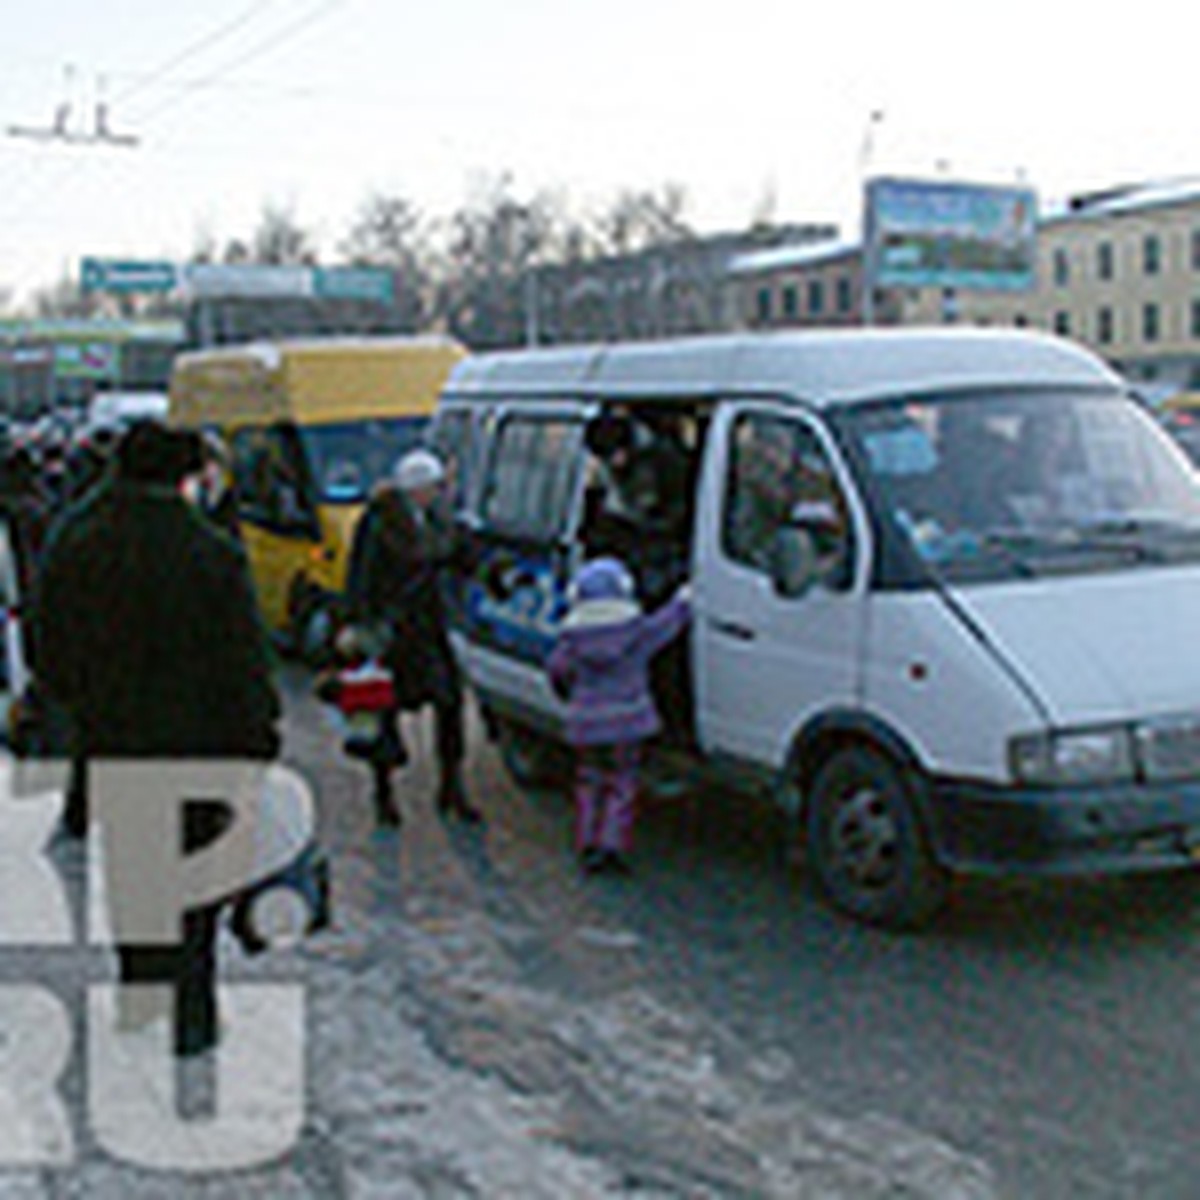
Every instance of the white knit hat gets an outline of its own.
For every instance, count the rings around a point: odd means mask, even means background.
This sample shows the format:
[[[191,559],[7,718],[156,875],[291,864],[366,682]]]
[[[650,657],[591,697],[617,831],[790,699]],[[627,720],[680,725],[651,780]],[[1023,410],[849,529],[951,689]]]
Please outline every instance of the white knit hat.
[[[445,470],[441,461],[434,453],[423,449],[417,449],[408,452],[397,461],[393,473],[395,482],[402,490],[409,491],[434,486],[441,483],[445,477]]]

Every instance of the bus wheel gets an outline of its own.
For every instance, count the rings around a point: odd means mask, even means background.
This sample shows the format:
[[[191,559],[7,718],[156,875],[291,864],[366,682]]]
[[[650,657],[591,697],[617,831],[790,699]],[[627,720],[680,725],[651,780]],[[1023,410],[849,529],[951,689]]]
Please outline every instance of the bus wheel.
[[[507,771],[519,786],[534,788],[555,786],[566,778],[566,756],[562,748],[547,737],[513,720],[496,716],[492,719],[498,751]]]
[[[934,858],[918,812],[910,776],[883,754],[863,746],[852,746],[836,752],[817,772],[809,797],[807,812],[807,849],[809,865],[821,889],[836,907],[860,920],[888,928],[915,929],[929,922],[942,906],[947,894],[947,873]]]

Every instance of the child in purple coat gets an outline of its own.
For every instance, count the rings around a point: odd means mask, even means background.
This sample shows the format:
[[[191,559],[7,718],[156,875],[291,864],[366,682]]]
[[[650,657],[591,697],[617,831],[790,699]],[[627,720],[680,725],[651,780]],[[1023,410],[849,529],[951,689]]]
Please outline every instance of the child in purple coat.
[[[631,846],[642,743],[660,730],[660,720],[650,690],[648,669],[651,658],[680,632],[691,615],[686,586],[656,612],[644,615],[635,599],[633,577],[619,560],[605,557],[583,564],[571,587],[571,607],[546,666],[556,691],[567,698],[566,733],[577,754],[576,781],[577,820],[576,845],[585,871],[628,871],[625,857]]]

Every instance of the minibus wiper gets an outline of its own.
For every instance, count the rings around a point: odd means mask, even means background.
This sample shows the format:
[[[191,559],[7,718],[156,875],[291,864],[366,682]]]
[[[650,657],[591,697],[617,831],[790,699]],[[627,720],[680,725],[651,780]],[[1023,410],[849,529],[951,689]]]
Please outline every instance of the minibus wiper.
[[[1200,527],[1169,518],[1128,516],[1103,519],[1081,523],[1071,530],[1080,549],[1121,551],[1141,561],[1154,562],[1184,561],[1200,553]]]
[[[1038,573],[1034,565],[1025,555],[1025,544],[1019,539],[1015,539],[1009,536],[1009,531],[1001,530],[989,530],[980,532],[977,536],[979,552],[972,556],[978,561],[985,559],[994,565],[998,562],[1014,576],[1020,578],[1034,578]],[[964,556],[955,560],[955,565],[960,565],[968,558]]]
[[[1126,559],[1130,552],[1130,546],[1103,538],[1089,540],[1082,538],[1076,530],[1065,528],[1034,530],[1010,528],[998,528],[984,531],[979,535],[984,545],[990,550],[1003,553],[1016,573],[1026,578],[1055,573],[1055,564],[1067,565],[1072,570],[1078,569],[1080,555],[1103,555],[1107,561],[1114,553]]]

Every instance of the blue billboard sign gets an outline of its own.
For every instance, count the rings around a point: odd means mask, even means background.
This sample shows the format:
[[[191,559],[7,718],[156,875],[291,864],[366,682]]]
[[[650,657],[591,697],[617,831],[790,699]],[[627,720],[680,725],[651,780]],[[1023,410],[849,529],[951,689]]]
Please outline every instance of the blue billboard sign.
[[[1034,285],[1036,260],[1036,195],[1030,188],[879,178],[867,184],[865,223],[868,272],[875,287],[935,287],[968,290],[1027,290]]]

